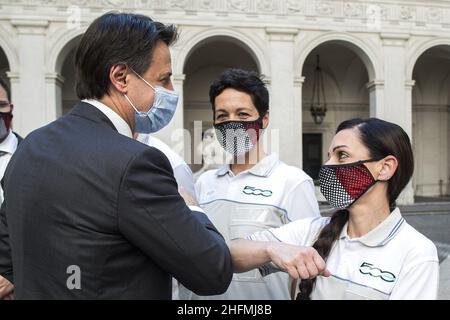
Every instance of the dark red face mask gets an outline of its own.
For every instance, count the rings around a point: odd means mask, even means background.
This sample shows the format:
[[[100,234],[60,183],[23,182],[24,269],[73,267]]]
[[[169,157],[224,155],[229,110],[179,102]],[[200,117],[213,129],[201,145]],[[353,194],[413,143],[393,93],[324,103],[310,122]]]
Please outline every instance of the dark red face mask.
[[[9,130],[11,128],[11,124],[13,116],[12,111],[8,112],[0,112],[0,116],[3,120],[5,124],[6,129]]]
[[[373,186],[377,181],[372,175],[368,168],[363,163],[378,161],[371,159],[347,164],[333,165],[323,165],[319,173],[320,190],[329,203],[335,208],[340,209],[346,209],[351,205]]]

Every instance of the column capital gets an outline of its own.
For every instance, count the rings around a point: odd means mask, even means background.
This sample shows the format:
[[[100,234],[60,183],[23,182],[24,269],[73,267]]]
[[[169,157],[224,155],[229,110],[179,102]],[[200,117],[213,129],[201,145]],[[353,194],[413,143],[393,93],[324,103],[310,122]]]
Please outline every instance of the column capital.
[[[172,76],[172,80],[175,82],[179,82],[183,83],[186,77],[186,75],[184,74],[175,74],[173,75]]]
[[[269,36],[269,40],[274,41],[280,41],[293,42],[295,37],[298,33],[300,29],[292,28],[273,28],[267,27],[269,28],[265,28],[266,34],[270,35]]]
[[[384,80],[380,80],[377,79],[370,81],[366,84],[366,88],[370,90],[368,91],[375,90],[381,88],[383,88],[385,83]]]
[[[302,87],[305,80],[305,77],[303,76],[294,76],[294,87],[300,88]]]
[[[17,19],[13,19],[9,22],[17,29],[19,34],[45,35],[46,28],[47,28],[49,24],[49,20],[33,20]]]
[[[399,46],[401,47],[405,45],[407,40],[409,40],[410,36],[410,34],[390,33],[380,33],[380,37],[384,46]]]
[[[406,89],[412,89],[414,86],[416,82],[415,80],[407,80],[406,82],[405,80],[405,85]]]
[[[55,84],[61,87],[62,87],[65,81],[64,77],[57,73],[46,73],[45,76],[46,83],[50,83]]]
[[[11,83],[18,83],[20,78],[20,73],[18,72],[13,72],[9,71],[7,72],[6,73],[6,74]]]
[[[271,85],[271,77],[268,76],[264,76],[264,78],[262,80],[265,85]]]

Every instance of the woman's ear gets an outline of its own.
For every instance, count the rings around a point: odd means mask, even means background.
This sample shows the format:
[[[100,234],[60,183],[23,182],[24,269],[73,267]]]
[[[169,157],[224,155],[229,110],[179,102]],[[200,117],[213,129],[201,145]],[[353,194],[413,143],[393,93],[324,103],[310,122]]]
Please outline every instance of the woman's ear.
[[[262,119],[263,129],[266,129],[268,127],[269,123],[269,111],[267,111],[265,115],[264,115]]]
[[[109,77],[111,84],[112,87],[116,90],[123,94],[127,94],[128,78],[128,67],[124,64],[116,64],[118,65],[113,65],[110,70]]]
[[[389,155],[382,160],[381,170],[380,171],[377,180],[382,181],[388,181],[394,174],[398,166],[398,162],[395,156]]]

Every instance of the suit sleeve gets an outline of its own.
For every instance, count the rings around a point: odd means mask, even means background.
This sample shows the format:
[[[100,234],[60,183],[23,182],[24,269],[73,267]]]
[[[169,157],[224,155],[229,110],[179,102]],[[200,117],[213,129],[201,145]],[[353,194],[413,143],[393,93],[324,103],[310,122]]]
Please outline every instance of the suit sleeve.
[[[6,213],[6,201],[3,201],[0,211],[0,275],[8,280],[13,284],[13,273],[11,253],[9,241],[9,236],[6,218],[5,211]]]
[[[232,278],[232,264],[229,250],[223,238],[204,214],[190,210],[178,192],[177,186],[168,159],[160,152],[152,147],[143,151],[132,159],[125,171],[119,193],[118,218],[119,228],[125,237],[186,287],[199,295],[207,295],[220,294],[226,291]]]

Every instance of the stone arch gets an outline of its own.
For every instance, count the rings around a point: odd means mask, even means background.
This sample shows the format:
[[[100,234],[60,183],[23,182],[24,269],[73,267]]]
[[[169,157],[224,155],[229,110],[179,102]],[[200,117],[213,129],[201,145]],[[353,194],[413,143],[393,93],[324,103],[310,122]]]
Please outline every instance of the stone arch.
[[[270,60],[264,47],[264,45],[261,40],[252,35],[229,28],[211,28],[194,35],[190,37],[186,37],[182,42],[177,58],[173,62],[173,66],[174,74],[182,74],[186,63],[189,59],[189,56],[200,46],[205,44],[206,42],[220,38],[224,38],[235,43],[247,51],[251,55],[252,55],[258,66],[259,72],[267,76],[270,76]]]
[[[450,38],[437,38],[429,40],[422,43],[417,47],[407,51],[413,52],[407,60],[406,68],[406,79],[412,79],[415,66],[420,57],[428,50],[438,46],[446,46],[444,45],[450,46]]]
[[[330,42],[336,42],[348,48],[357,54],[361,59],[366,67],[369,76],[369,80],[382,79],[383,69],[375,49],[370,46],[370,45],[359,38],[347,33],[332,33],[328,33],[318,36],[306,43],[302,43],[301,47],[303,48],[297,56],[295,69],[298,70],[301,75],[304,63],[309,54],[318,46]]]
[[[4,53],[8,61],[9,67],[11,72],[17,72],[19,68],[19,60],[15,45],[8,39],[4,37],[0,36],[0,47]],[[3,26],[0,25],[0,35],[3,34],[9,34],[10,32],[6,30]]]
[[[48,51],[49,57],[47,63],[47,72],[54,73],[61,73],[62,67],[65,60],[70,51],[74,49],[80,36],[83,35],[87,28],[80,28],[78,29],[71,30],[68,32],[66,32],[59,35],[54,43],[50,46]]]

